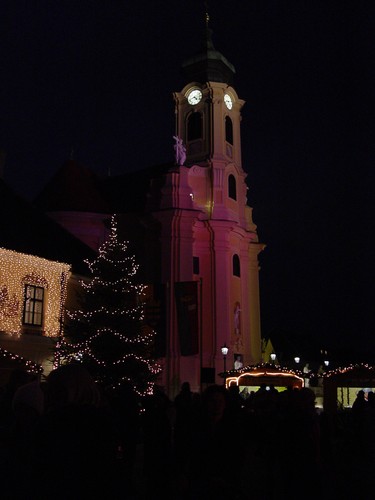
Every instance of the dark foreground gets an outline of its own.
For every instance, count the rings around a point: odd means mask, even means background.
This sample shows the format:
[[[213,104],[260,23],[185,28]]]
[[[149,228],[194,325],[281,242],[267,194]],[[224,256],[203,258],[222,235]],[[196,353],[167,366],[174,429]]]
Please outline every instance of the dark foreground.
[[[172,402],[161,391],[143,400],[142,408],[127,387],[113,394],[103,394],[79,367],[56,373],[45,386],[18,373],[3,391],[0,409],[0,454],[1,498],[5,500],[81,499],[94,498],[142,500],[155,499],[187,500],[234,499],[242,500],[337,499],[371,500],[375,498],[373,480],[375,460],[375,408],[372,397],[349,410],[332,415],[317,412],[314,403],[314,394],[309,388],[283,392],[261,390],[244,400],[235,390],[229,392],[220,386],[210,386],[200,395],[191,392],[188,384],[184,384],[179,395]]]

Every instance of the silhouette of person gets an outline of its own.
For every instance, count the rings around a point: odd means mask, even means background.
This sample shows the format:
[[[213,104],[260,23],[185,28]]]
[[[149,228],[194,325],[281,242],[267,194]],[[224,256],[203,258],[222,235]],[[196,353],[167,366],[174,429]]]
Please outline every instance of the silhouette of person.
[[[118,470],[117,455],[120,439],[115,420],[103,400],[101,392],[88,371],[80,364],[62,365],[48,375],[46,385],[46,409],[36,433],[35,448],[29,477],[30,499],[44,500],[50,497],[52,490],[54,499],[76,499],[89,497],[102,498],[118,494],[119,482],[116,474]]]

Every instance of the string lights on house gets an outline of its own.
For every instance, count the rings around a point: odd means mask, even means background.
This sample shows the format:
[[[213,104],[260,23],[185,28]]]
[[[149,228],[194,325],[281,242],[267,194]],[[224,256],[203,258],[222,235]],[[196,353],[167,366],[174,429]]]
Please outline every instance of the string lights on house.
[[[11,250],[0,248],[0,330],[13,335],[19,336],[22,331],[22,320],[23,306],[27,298],[25,295],[26,285],[32,285],[42,287],[46,292],[49,298],[44,302],[43,321],[43,335],[51,337],[58,336],[60,332],[60,312],[64,306],[66,298],[68,277],[70,273],[70,265]]]
[[[14,361],[18,363],[22,366],[24,366],[27,372],[35,374],[40,374],[44,371],[43,370],[42,366],[23,357],[19,355],[12,353],[6,349],[0,348],[0,357],[9,360]]]
[[[326,372],[322,374],[323,378],[329,378],[338,375],[346,374],[346,373],[355,371],[359,371],[363,370],[372,373],[374,377],[375,375],[375,366],[365,363],[359,363],[355,364],[351,364],[345,367],[340,367]]]

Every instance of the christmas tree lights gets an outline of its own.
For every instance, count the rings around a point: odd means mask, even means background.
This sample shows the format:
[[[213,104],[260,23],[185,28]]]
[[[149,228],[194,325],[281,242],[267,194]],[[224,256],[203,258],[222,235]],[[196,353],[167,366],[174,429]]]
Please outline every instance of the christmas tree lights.
[[[97,381],[106,389],[115,389],[124,384],[130,384],[135,393],[141,396],[152,394],[155,380],[162,369],[152,358],[152,351],[155,333],[144,325],[144,286],[135,282],[138,266],[135,261],[135,257],[129,254],[127,242],[118,241],[116,215],[111,217],[111,230],[107,240],[100,248],[97,258],[92,261],[85,261],[91,274],[89,281],[80,281],[83,300],[79,308],[67,311],[65,325],[65,337],[60,340],[56,348],[57,358],[62,362],[79,362],[85,365]]]

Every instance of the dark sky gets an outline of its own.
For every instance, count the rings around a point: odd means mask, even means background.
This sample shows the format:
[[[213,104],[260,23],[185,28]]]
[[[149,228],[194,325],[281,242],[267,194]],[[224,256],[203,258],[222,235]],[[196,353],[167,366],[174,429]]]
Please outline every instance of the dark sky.
[[[319,339],[328,346],[356,348],[375,353],[375,265],[374,261],[375,225],[374,189],[375,141],[375,2],[356,0],[210,0],[209,8],[215,46],[234,64],[236,71],[235,88],[245,101],[242,124],[243,166],[248,174],[249,196],[260,238],[267,246],[261,257],[261,302],[263,335],[279,330]],[[0,146],[6,152],[5,179],[20,194],[32,200],[74,149],[74,158],[104,176],[109,172],[113,175],[173,160],[174,106],[172,92],[181,90],[185,83],[180,70],[181,62],[199,49],[204,10],[202,0],[129,1],[111,0],[32,1],[2,0],[0,6]]]

